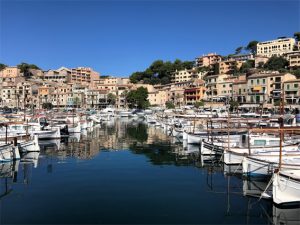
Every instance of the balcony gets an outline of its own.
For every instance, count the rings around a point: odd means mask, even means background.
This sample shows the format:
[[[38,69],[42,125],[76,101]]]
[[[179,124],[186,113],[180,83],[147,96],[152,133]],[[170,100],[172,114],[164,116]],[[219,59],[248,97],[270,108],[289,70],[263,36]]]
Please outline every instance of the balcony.
[[[299,98],[300,96],[300,94],[285,94],[285,96],[283,97],[291,99],[295,98]]]

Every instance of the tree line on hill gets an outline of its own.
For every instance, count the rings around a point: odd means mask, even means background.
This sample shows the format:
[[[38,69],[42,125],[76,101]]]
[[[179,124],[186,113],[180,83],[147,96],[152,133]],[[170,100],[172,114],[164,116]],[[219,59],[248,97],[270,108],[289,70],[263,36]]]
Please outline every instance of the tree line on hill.
[[[137,83],[141,81],[145,84],[167,84],[171,82],[171,77],[172,73],[176,71],[176,70],[191,69],[195,66],[193,61],[182,61],[178,59],[177,59],[173,62],[169,61],[157,60],[152,63],[145,71],[141,71],[135,72],[130,76],[130,81],[133,83]]]
[[[141,82],[145,84],[166,84],[171,83],[171,74],[177,70],[190,69],[195,66],[193,61],[182,61],[177,58],[174,62],[159,60],[154,61],[146,70],[132,73],[129,80],[133,83],[137,83]],[[300,78],[300,68],[291,68],[291,70],[287,70],[289,63],[284,57],[280,56],[272,56],[265,64],[261,63],[258,66],[258,70],[264,69],[265,70],[276,70],[280,72],[290,72]],[[257,50],[257,44],[260,43],[256,40],[252,40],[245,46],[240,46],[235,49],[235,53],[223,57],[223,59],[228,59],[233,56],[241,54],[243,50],[256,56]],[[242,73],[251,73],[255,67],[254,60],[246,60],[239,69],[236,65],[233,71],[234,75]],[[210,68],[206,67],[198,68],[198,71],[207,72],[210,74],[218,74],[219,70],[217,63]],[[298,41],[300,41],[300,32],[294,32],[294,38]],[[294,51],[295,50],[300,50],[295,47]]]

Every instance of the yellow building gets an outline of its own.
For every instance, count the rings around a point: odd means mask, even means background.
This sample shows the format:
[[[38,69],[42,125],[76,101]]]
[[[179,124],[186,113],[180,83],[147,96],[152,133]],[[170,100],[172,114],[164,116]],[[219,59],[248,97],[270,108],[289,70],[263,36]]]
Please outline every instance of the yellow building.
[[[172,83],[176,83],[185,82],[194,79],[202,79],[202,77],[205,73],[204,72],[200,72],[195,68],[188,70],[187,69],[178,71],[176,70],[172,75],[172,80],[171,78]]]
[[[168,91],[164,90],[156,90],[152,92],[149,92],[148,94],[148,98],[150,105],[161,106],[159,107],[164,107],[166,102],[167,102],[169,98],[168,97]]]
[[[267,56],[268,57],[275,56],[279,56],[292,51],[296,43],[294,38],[281,38],[277,39],[263,42],[259,42],[257,45],[257,55]]]

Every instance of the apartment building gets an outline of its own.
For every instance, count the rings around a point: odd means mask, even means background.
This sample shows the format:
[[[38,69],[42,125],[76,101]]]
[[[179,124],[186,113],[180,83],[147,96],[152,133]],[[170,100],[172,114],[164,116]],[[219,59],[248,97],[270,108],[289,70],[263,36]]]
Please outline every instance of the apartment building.
[[[11,82],[10,83],[2,84],[0,89],[1,105],[3,107],[18,107],[17,102],[17,92],[16,85]]]
[[[38,88],[38,96],[39,100],[38,101],[38,106],[39,104],[38,108],[42,108],[43,103],[50,103],[52,102],[52,98],[51,94],[53,89],[50,85],[43,85]]]
[[[67,68],[63,67],[60,68],[56,70],[49,70],[45,72],[44,71],[43,79],[47,81],[61,83],[67,83],[68,79],[71,75],[71,70]]]
[[[93,85],[92,82],[99,79],[100,74],[92,69],[93,68],[85,67],[76,67],[78,68],[73,68],[71,69],[71,73],[68,77],[67,81],[68,83],[83,84]]]
[[[110,77],[106,77],[108,78],[101,78],[93,81],[93,89],[98,90],[108,90],[117,93],[118,90],[130,89],[132,87],[132,83],[131,85],[129,78]]]
[[[232,96],[234,101],[236,101],[240,103],[245,103],[246,101],[246,97],[248,92],[246,76],[244,75],[242,76],[241,76],[237,79],[233,81],[232,86],[233,95]]]
[[[171,87],[169,91],[168,92],[168,100],[173,102],[176,106],[179,106],[184,105],[185,101],[184,96],[184,89],[180,87],[174,86],[176,85],[171,85]]]
[[[280,56],[286,53],[293,51],[296,42],[294,38],[279,38],[277,39],[263,42],[259,42],[257,45],[257,55],[268,56],[266,57],[276,56]]]
[[[52,89],[51,95],[51,99],[53,106],[58,108],[62,107],[66,107],[68,104],[68,99],[72,97],[72,86],[70,85],[65,84],[61,84],[59,85],[54,85]]]
[[[285,58],[289,61],[289,67],[291,68],[295,68],[299,67],[300,69],[300,50],[296,51],[295,51],[284,54]]]
[[[244,62],[248,60],[254,60],[254,58],[253,54],[235,54],[237,55],[232,55],[227,59],[231,60],[240,61]]]
[[[148,98],[150,105],[164,107],[166,102],[167,102],[169,98],[168,97],[168,91],[166,90],[156,90],[152,92],[149,92],[148,94]]]
[[[204,99],[206,89],[205,86],[205,82],[202,80],[198,80],[194,82],[194,84],[184,90],[184,94],[185,104],[188,105],[194,105],[195,103],[200,101]]]
[[[196,70],[198,69],[194,68],[189,70],[186,69],[178,71],[177,70],[172,74],[171,81],[173,83],[185,82],[194,79],[202,79],[202,76],[207,73],[205,72],[201,72]]]
[[[224,60],[226,61],[222,61],[218,63],[219,67],[219,69],[218,73],[221,74],[234,74],[234,71],[235,73],[237,69],[238,71],[242,65],[243,62],[242,61],[230,60]]]
[[[285,102],[286,104],[295,105],[297,104],[300,105],[300,79],[293,79],[284,82],[284,94]]]
[[[236,79],[236,77],[222,77],[224,78],[219,78],[219,80],[216,85],[216,87],[218,91],[218,95],[219,99],[225,101],[229,101],[229,99],[233,98],[233,83]]]
[[[204,79],[206,87],[206,91],[205,100],[216,101],[223,101],[223,95],[222,90],[223,92],[223,86],[220,86],[220,84],[224,83],[226,79],[230,77],[230,75],[226,74],[221,74],[217,75],[209,75],[204,77]]]
[[[7,67],[0,71],[0,81],[1,83],[8,82],[8,83],[11,82],[15,84],[20,81],[24,80],[25,79],[21,76],[23,75],[17,67]]]
[[[209,67],[221,61],[222,60],[222,56],[215,53],[209,53],[209,54],[198,57],[195,59],[196,63],[196,66],[199,67]]]
[[[264,73],[249,75],[247,83],[248,89],[247,102],[254,103],[266,103],[273,104],[279,101],[280,101],[282,90],[282,85],[284,82],[296,79],[297,78],[293,75],[288,73],[276,73],[272,72],[274,73]]]

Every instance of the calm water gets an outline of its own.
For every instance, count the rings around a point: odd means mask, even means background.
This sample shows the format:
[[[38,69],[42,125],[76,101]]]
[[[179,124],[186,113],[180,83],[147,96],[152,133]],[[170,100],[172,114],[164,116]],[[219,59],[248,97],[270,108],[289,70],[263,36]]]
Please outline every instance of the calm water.
[[[300,209],[281,209],[273,206],[272,202],[244,196],[245,192],[253,191],[266,188],[267,182],[251,181],[244,181],[236,176],[230,176],[218,162],[211,163],[199,161],[197,157],[188,153],[192,148],[184,149],[182,144],[164,134],[162,129],[148,126],[140,121],[120,119],[97,127],[90,131],[63,141],[43,142],[41,146],[42,150],[40,154],[25,155],[22,161],[11,164],[0,164],[1,176],[0,221],[5,224],[24,224],[45,223],[66,224],[77,223],[130,224],[134,223],[143,224],[270,224],[281,224],[296,224],[300,219]],[[227,172],[236,168],[225,168]]]

